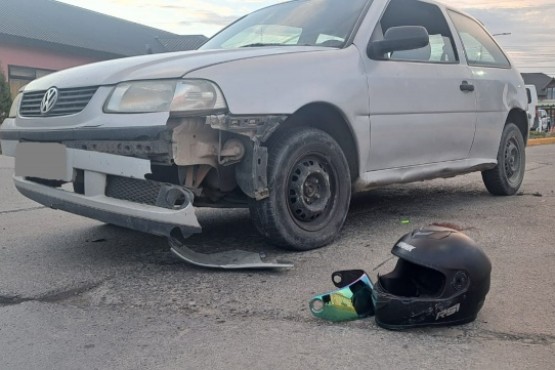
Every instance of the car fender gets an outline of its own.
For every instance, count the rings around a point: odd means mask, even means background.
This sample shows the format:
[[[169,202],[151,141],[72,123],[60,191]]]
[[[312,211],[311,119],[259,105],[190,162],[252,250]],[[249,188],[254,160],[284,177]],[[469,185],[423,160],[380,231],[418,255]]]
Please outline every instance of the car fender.
[[[368,87],[363,64],[360,60],[360,53],[356,46],[352,45],[344,49],[335,48],[317,49],[313,52],[293,53],[238,60],[202,68],[187,74],[184,78],[195,78],[211,80],[219,86],[226,100],[230,114],[235,116],[292,115],[303,107],[315,103],[324,103],[335,107],[343,113],[358,146],[360,158],[368,158],[370,133]]]

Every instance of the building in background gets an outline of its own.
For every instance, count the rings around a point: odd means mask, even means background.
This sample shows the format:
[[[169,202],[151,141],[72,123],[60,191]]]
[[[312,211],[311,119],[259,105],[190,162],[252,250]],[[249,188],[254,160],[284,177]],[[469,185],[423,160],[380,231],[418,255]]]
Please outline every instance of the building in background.
[[[551,117],[551,122],[555,122],[555,78],[549,76],[543,73],[521,73],[526,85],[535,85],[537,90],[538,98],[538,102],[537,109],[545,110],[548,116]]]
[[[23,86],[33,80],[55,71],[75,66],[103,60],[153,53],[190,50],[199,48],[208,38],[201,35],[190,35],[182,36],[74,6],[52,0],[0,0],[0,68],[8,80],[12,96]]]

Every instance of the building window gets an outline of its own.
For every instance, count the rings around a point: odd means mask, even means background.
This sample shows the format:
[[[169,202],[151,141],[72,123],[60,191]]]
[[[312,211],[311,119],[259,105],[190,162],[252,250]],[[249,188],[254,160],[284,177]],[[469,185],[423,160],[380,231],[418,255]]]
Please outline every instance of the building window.
[[[549,87],[551,88],[547,88],[547,100],[555,100],[555,87]]]
[[[15,96],[21,88],[30,82],[36,79],[47,75],[55,71],[50,70],[34,68],[15,66],[8,66],[9,71],[8,80],[12,96]]]

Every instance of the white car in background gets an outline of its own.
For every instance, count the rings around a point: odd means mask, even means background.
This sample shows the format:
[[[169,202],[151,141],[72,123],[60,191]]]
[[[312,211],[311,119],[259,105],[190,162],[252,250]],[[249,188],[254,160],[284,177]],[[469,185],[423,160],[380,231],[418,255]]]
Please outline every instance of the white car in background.
[[[538,118],[537,117],[538,112],[537,111],[538,99],[537,90],[535,85],[525,85],[526,90],[528,99],[528,107],[527,111],[530,129],[534,131],[537,127],[537,122]]]
[[[15,157],[15,185],[22,194],[44,205],[141,231],[180,239],[201,231],[193,207],[249,207],[256,228],[273,244],[300,251],[325,246],[338,236],[346,218],[352,193],[384,186],[481,171],[486,188],[494,195],[514,195],[520,187],[525,173],[525,146],[528,138],[527,95],[521,75],[481,23],[465,13],[431,1],[403,0],[315,0],[280,3],[245,16],[213,37],[198,51],[143,56],[109,61],[66,70],[33,81],[21,91],[0,131],[3,153]]]

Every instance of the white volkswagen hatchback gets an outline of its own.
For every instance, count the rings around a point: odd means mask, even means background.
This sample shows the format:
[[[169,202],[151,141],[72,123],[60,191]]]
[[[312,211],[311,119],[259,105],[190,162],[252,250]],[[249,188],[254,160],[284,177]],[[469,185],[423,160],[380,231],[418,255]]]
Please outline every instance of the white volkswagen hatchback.
[[[256,227],[274,244],[302,251],[327,245],[340,233],[348,211],[351,193],[389,185],[481,171],[487,189],[494,195],[515,195],[523,180],[528,129],[526,89],[519,73],[482,24],[467,14],[431,1],[407,0],[298,0],[272,6],[247,15],[217,34],[197,51],[143,56],[109,61],[66,70],[33,81],[21,91],[0,131],[3,153],[15,157],[15,185],[22,194],[44,205],[141,231],[180,239],[201,231],[193,207],[249,207]]]

